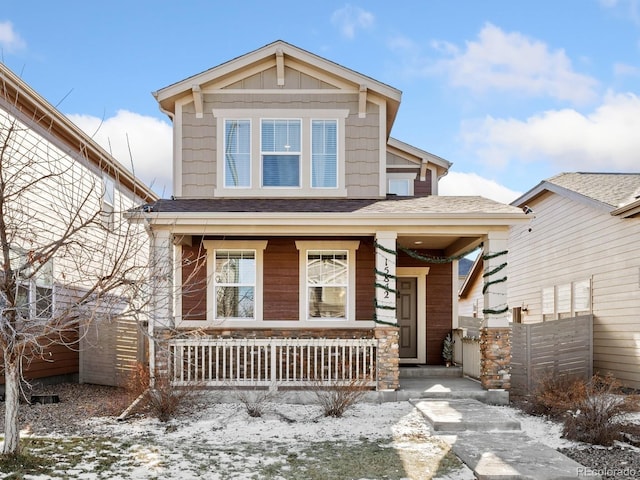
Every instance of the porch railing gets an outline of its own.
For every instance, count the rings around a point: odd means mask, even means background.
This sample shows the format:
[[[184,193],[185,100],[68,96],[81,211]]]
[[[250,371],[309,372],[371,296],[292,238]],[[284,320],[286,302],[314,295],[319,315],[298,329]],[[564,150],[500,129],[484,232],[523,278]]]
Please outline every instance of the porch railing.
[[[172,384],[178,386],[194,385],[218,387],[226,386],[267,387],[272,389],[327,384],[346,384],[357,382],[359,386],[375,387],[377,382],[376,367],[377,339],[289,339],[277,338],[255,339],[202,338],[172,340],[169,344],[168,370]]]

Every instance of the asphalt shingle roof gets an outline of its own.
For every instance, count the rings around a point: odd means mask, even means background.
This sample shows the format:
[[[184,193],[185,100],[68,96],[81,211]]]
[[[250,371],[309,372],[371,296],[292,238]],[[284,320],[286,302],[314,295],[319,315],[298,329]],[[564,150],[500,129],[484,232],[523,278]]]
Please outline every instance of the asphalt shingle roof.
[[[572,173],[562,173],[548,179],[547,182],[554,184],[616,208],[632,202],[636,200],[640,194],[640,173],[604,173],[574,172]]]
[[[267,199],[163,199],[147,206],[150,211],[161,213],[195,213],[199,212],[222,213],[244,212],[257,213],[348,213],[371,214],[404,214],[408,213],[437,214],[512,214],[522,212],[518,208],[478,196],[455,197],[451,196],[428,196],[424,197],[391,197],[387,199],[310,199],[304,198],[285,199],[279,198]]]

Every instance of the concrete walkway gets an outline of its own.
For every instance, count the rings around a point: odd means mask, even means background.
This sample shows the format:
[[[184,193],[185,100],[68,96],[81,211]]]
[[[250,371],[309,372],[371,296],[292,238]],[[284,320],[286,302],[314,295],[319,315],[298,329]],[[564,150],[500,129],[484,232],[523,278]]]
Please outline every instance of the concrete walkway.
[[[452,398],[448,399],[414,399],[410,401],[423,415],[429,422],[438,436],[451,445],[453,451],[474,473],[478,479],[485,480],[499,479],[504,480],[518,479],[535,480],[578,479],[584,478],[599,479],[600,477],[586,474],[586,470],[583,466],[563,455],[556,450],[533,440],[520,430],[520,424],[502,409],[481,402],[472,398]]]

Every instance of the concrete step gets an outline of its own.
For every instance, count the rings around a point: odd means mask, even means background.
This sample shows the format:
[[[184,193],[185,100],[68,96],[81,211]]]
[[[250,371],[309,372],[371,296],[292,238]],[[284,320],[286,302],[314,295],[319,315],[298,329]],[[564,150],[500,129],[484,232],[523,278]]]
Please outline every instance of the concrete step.
[[[428,365],[424,366],[418,366],[406,367],[400,366],[399,373],[400,378],[428,378],[447,377],[445,378],[459,377],[463,377],[462,367],[458,366],[451,366],[451,367],[432,365]]]
[[[586,478],[597,480],[601,478],[592,471],[588,469],[554,449],[532,439],[522,432],[461,432],[456,435],[445,436],[441,438],[452,445],[452,450],[469,468],[473,470],[476,477],[481,480],[543,480],[582,479]]]
[[[409,400],[430,423],[436,432],[482,431],[482,432],[499,430],[504,431],[520,431],[520,422],[514,419],[498,407],[491,406],[472,398],[464,399],[449,399],[445,400],[431,399],[415,399]]]

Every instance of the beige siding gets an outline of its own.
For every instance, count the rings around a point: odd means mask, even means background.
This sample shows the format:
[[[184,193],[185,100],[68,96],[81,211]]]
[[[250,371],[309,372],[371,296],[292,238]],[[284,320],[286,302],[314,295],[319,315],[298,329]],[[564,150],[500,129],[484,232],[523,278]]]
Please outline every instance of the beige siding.
[[[277,78],[276,67],[273,67],[233,83],[226,87],[226,89],[322,89],[335,89],[336,87],[311,76],[289,67],[285,67],[285,82],[284,86],[277,85]]]
[[[419,165],[418,163],[402,157],[391,152],[387,152],[387,166],[407,166],[418,167]]]
[[[215,161],[216,147],[216,128],[215,119],[211,113],[211,109],[200,119],[196,118],[193,104],[184,106],[183,115],[183,125],[182,148],[183,161],[182,168],[182,195],[185,197],[200,198],[212,196],[214,186],[216,182],[216,166]]]
[[[528,312],[523,314],[523,323],[542,321],[542,288],[592,278],[592,311],[594,315],[594,371],[602,373],[610,371],[630,386],[640,387],[640,271],[640,254],[638,243],[640,236],[640,220],[615,218],[606,212],[554,194],[548,193],[528,205],[536,212],[530,224],[512,229],[509,248],[509,306],[527,306]]]
[[[185,105],[182,114],[183,159],[182,168],[183,197],[202,198],[211,197],[216,187],[216,120],[211,113],[213,109],[303,109],[307,110],[320,109],[345,109],[350,111],[345,123],[345,155],[346,185],[349,197],[377,197],[379,193],[379,135],[380,129],[379,106],[369,103],[366,118],[358,118],[358,94],[349,95],[328,92],[323,94],[307,93],[294,93],[290,95],[258,94],[204,94],[204,114],[202,119],[196,118],[193,104]]]

